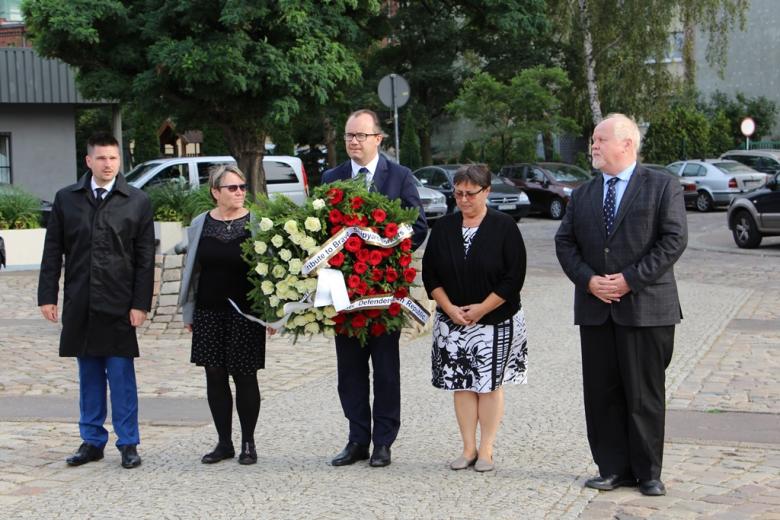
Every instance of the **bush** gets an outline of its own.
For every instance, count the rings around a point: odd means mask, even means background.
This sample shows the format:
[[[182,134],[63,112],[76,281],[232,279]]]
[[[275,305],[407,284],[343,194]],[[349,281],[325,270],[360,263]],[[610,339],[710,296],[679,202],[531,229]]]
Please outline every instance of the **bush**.
[[[188,225],[195,216],[211,209],[215,206],[214,200],[212,199],[208,185],[202,185],[199,189],[189,192],[186,199],[183,210],[183,225]]]
[[[151,200],[156,221],[169,221],[180,222],[185,226],[189,225],[193,218],[201,213],[212,209],[215,205],[210,193],[208,185],[202,185],[196,190],[189,190],[186,186],[174,183],[149,188],[147,192]]]
[[[41,217],[41,201],[36,197],[22,189],[11,186],[2,186],[0,189],[0,229],[31,229],[41,227],[40,223]]]
[[[705,115],[694,107],[686,106],[680,106],[671,109],[656,112],[649,120],[650,124],[642,150],[643,159],[648,162],[665,164],[682,159],[702,159],[710,155],[710,124]]]

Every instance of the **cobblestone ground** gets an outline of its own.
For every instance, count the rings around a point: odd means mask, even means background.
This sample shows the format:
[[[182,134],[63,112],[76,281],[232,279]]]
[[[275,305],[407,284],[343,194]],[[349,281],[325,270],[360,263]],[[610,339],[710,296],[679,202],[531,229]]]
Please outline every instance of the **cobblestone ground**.
[[[664,476],[670,495],[649,500],[631,488],[602,493],[583,488],[583,481],[595,473],[585,439],[581,397],[579,343],[571,312],[571,286],[557,268],[550,240],[558,224],[533,218],[520,225],[528,245],[530,267],[523,295],[529,326],[530,371],[528,385],[507,387],[507,409],[496,447],[496,473],[452,472],[445,465],[458,454],[459,439],[449,395],[430,387],[429,338],[407,339],[402,346],[403,423],[390,468],[376,469],[363,464],[334,469],[326,463],[346,441],[346,427],[336,395],[333,344],[317,338],[293,345],[279,338],[269,341],[267,369],[259,373],[264,398],[257,435],[259,464],[243,468],[232,461],[204,467],[198,458],[213,446],[214,434],[211,424],[142,424],[142,467],[130,471],[120,468],[118,453],[108,446],[104,461],[68,469],[62,461],[79,443],[74,422],[0,420],[0,518],[99,518],[120,515],[136,518],[459,518],[780,518],[780,443],[713,442],[706,439],[667,440]],[[675,356],[667,374],[670,409],[778,412],[778,336],[778,283],[776,274],[780,259],[717,254],[691,249],[677,268],[686,319],[677,331]],[[0,388],[4,402],[19,398],[78,397],[74,362],[56,358],[57,329],[39,318],[34,297],[37,273],[0,273]],[[145,334],[141,340],[142,357],[137,362],[140,395],[164,404],[176,398],[202,399],[205,393],[201,370],[188,364],[189,348],[186,336],[175,339]]]

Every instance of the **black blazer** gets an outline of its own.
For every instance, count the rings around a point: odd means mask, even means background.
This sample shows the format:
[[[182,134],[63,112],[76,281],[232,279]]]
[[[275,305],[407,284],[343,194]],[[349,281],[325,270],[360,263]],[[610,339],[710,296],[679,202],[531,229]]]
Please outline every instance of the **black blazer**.
[[[610,314],[615,323],[627,326],[661,326],[679,323],[682,317],[673,266],[682,254],[687,244],[687,220],[681,184],[669,175],[649,170],[638,164],[623,195],[615,221],[612,234],[607,238],[603,218],[603,179],[601,173],[574,191],[555,239],[557,256],[564,271],[575,285],[574,315],[576,325],[602,325]],[[619,272],[623,274],[631,290],[617,302],[609,304],[603,302],[588,292],[588,282],[593,275],[615,274]]]
[[[390,199],[400,199],[403,207],[409,208],[416,207],[419,211],[419,215],[413,226],[413,235],[412,240],[414,249],[420,246],[425,239],[428,229],[422,205],[416,185],[408,168],[389,161],[380,154],[375,174],[374,172],[372,190],[375,189]],[[351,160],[325,172],[322,178],[322,183],[324,184],[340,180],[349,180],[352,176]]]
[[[462,214],[458,212],[442,217],[432,229],[423,258],[422,278],[429,297],[434,289],[442,287],[452,303],[459,306],[480,303],[492,292],[507,301],[480,319],[480,324],[497,324],[509,318],[520,309],[520,291],[523,285],[526,271],[526,252],[522,236],[513,218],[495,210],[489,209],[471,244],[468,257],[464,257],[462,229]]]

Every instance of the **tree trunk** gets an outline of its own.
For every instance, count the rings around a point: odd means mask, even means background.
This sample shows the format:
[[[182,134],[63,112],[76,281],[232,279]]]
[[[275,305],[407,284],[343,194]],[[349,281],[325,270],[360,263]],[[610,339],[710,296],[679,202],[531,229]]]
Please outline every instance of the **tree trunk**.
[[[422,166],[427,166],[433,164],[432,157],[431,144],[430,125],[426,123],[422,125],[418,131],[419,133]]]
[[[583,33],[583,40],[587,86],[589,103],[591,109],[594,126],[599,124],[603,118],[601,109],[597,83],[595,74],[596,64],[593,51],[593,47],[589,16],[588,11],[587,0],[578,0],[579,9]]]
[[[330,117],[325,116],[323,119],[324,139],[327,152],[327,161],[330,168],[336,167],[338,163],[336,147],[336,133]]]
[[[248,186],[248,192],[255,197],[260,194],[267,194],[266,180],[262,162],[265,152],[265,133],[256,134],[250,131],[244,132],[228,125],[225,130],[228,147],[232,155],[236,159],[239,169],[245,174]]]
[[[684,71],[684,84],[687,91],[693,92],[695,88],[696,75],[695,48],[695,37],[694,26],[689,9],[684,9],[683,16],[683,39],[682,56]]]
[[[548,131],[544,131],[542,134],[542,138],[545,157],[545,161],[551,161],[555,160],[554,156],[555,154],[554,147],[553,136],[552,132]]]

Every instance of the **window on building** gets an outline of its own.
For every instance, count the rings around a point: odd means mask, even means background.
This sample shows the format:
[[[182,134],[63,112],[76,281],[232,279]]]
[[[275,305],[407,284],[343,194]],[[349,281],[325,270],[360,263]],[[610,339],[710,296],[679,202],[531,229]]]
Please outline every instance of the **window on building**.
[[[0,134],[0,184],[11,184],[11,157],[10,153],[11,149],[10,144],[10,135],[6,134]]]
[[[661,63],[681,62],[683,57],[683,48],[685,39],[683,31],[674,31],[669,34],[667,47],[661,60]],[[646,64],[653,64],[657,62],[654,56],[645,61]]]

